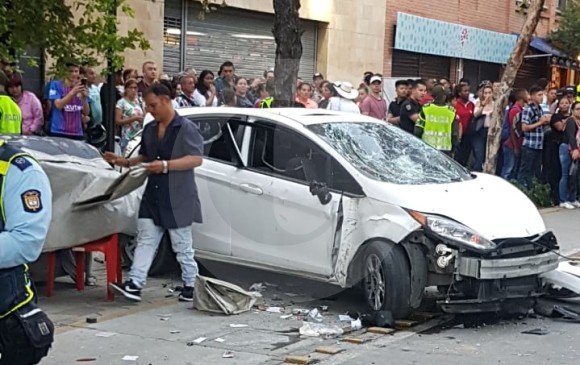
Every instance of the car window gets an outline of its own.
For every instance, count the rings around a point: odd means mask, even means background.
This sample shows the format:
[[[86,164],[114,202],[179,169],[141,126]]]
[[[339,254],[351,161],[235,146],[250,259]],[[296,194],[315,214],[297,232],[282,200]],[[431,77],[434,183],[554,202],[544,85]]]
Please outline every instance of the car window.
[[[240,119],[233,116],[189,116],[188,119],[198,125],[204,141],[204,156],[212,159],[231,164],[239,165],[239,151],[236,144],[233,142],[234,138],[239,139],[243,138],[243,128],[240,124]]]
[[[361,187],[347,171],[334,159],[311,140],[287,128],[278,125],[256,122],[246,127],[251,133],[250,151],[248,161],[248,168],[264,173],[310,185],[312,181],[325,183],[330,189],[357,195],[364,195]]]
[[[337,122],[321,123],[307,127],[318,135],[357,169],[371,178],[381,181],[397,184],[419,185],[424,184],[441,184],[468,180],[472,179],[470,172],[453,160],[425,143],[419,139],[398,128],[385,123]]]

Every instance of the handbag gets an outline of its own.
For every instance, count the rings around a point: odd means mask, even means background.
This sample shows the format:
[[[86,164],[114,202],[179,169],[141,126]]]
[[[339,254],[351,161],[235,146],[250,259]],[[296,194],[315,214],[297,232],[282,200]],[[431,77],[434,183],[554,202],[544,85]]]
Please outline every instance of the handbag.
[[[483,127],[485,123],[487,116],[483,114],[475,118],[471,121],[471,127],[472,125],[473,132],[479,132]]]

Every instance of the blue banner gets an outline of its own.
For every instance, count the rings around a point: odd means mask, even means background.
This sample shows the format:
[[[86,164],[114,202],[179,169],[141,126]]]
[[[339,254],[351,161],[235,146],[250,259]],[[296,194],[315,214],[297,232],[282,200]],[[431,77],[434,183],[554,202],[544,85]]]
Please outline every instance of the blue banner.
[[[394,48],[399,50],[457,58],[461,58],[500,64],[506,64],[517,40],[516,35],[502,33],[421,17],[399,12],[397,19],[395,42]]]

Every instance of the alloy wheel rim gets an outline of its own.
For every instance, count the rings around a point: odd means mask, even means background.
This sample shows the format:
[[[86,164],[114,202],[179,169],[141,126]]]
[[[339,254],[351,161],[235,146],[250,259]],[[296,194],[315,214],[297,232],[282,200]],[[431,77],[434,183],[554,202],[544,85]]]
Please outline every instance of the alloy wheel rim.
[[[366,267],[365,284],[367,295],[367,301],[373,310],[381,310],[384,304],[385,300],[386,285],[385,284],[384,273],[381,261],[376,254],[370,254],[366,260]]]

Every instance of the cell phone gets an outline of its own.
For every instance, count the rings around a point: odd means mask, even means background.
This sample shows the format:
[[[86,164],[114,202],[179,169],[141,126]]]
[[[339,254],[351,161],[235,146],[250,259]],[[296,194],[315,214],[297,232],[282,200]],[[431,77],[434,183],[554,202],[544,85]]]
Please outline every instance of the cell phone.
[[[82,86],[86,87],[87,85],[87,79],[85,78],[81,78],[80,82]]]

